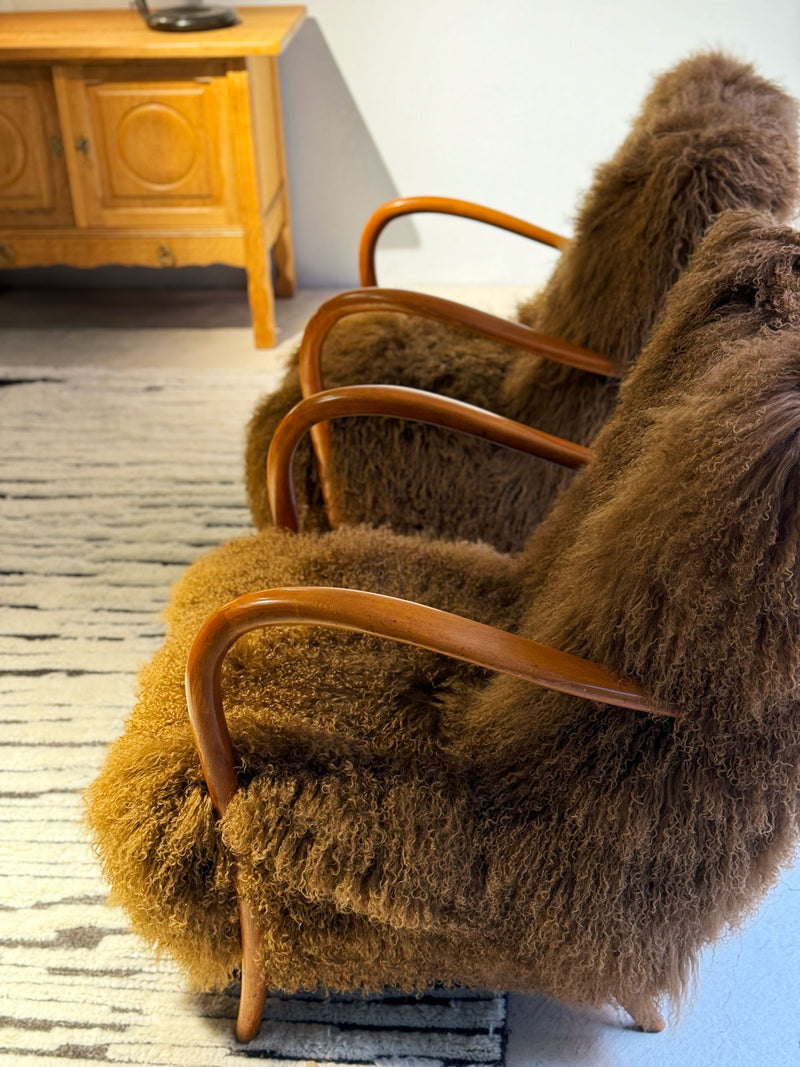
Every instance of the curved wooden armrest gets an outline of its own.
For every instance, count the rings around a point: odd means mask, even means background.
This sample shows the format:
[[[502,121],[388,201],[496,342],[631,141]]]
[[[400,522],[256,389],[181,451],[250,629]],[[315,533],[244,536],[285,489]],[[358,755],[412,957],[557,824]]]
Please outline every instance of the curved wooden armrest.
[[[303,435],[322,421],[345,416],[379,415],[416,420],[452,429],[574,468],[582,466],[591,458],[591,451],[587,448],[455,399],[399,386],[362,385],[327,390],[302,400],[282,420],[274,434],[268,454],[267,475],[270,506],[276,527],[296,532],[300,526],[292,469],[296,448]],[[330,482],[323,481],[323,491],[330,525],[335,529],[341,521]]]
[[[426,318],[464,329],[487,338],[580,370],[611,378],[622,378],[622,371],[609,358],[556,337],[540,333],[524,325],[445,298],[398,289],[368,288],[343,292],[324,302],[310,319],[304,332],[298,357],[301,385],[305,397],[324,389],[321,360],[322,348],[327,334],[339,320],[348,316],[368,312],[394,312]]]
[[[512,232],[560,250],[567,244],[569,239],[518,218],[472,202],[444,197],[421,196],[394,199],[380,206],[369,219],[362,233],[359,250],[359,267],[361,286],[376,286],[375,251],[379,236],[390,221],[403,215],[422,213],[448,214],[481,222]]]
[[[485,624],[427,606],[379,594],[339,588],[311,587],[267,590],[241,596],[215,612],[204,624],[191,647],[186,667],[186,692],[189,715],[200,759],[214,806],[223,815],[238,786],[234,756],[221,697],[220,668],[228,649],[243,634],[266,625],[313,624],[366,633],[417,646],[572,695],[623,708],[675,717],[672,711],[656,707],[636,684],[616,677],[594,663]]]
[[[299,374],[303,397],[309,397],[324,390],[321,360],[324,339],[337,321],[349,315],[366,312],[395,312],[416,315],[452,325],[463,327],[480,335],[578,369],[607,377],[620,378],[622,372],[607,357],[556,338],[541,334],[521,324],[446,299],[400,290],[374,288],[347,291],[323,303],[306,326],[299,353]],[[328,427],[323,423],[311,428],[311,437],[323,487],[330,484],[331,447]],[[326,495],[325,502],[330,514],[335,508],[334,502]]]

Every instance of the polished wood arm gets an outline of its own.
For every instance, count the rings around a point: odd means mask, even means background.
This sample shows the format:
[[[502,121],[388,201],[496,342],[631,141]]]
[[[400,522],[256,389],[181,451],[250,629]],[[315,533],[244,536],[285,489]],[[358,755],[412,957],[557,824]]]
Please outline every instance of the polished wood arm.
[[[456,430],[573,468],[583,466],[592,455],[587,448],[455,399],[399,386],[361,385],[323,391],[301,401],[282,420],[274,434],[268,454],[267,476],[270,507],[276,527],[297,532],[299,525],[299,515],[292,471],[293,461],[297,446],[304,434],[322,421],[345,416],[377,415],[411,419]],[[332,485],[324,480],[322,486],[330,525],[335,528],[342,522]]]
[[[423,648],[575,696],[622,708],[675,717],[673,711],[656,707],[635,683],[618,678],[594,663],[476,621],[424,605],[375,593],[331,587],[303,587],[265,590],[241,596],[215,612],[202,627],[191,648],[186,667],[186,691],[189,716],[204,774],[215,809],[223,816],[238,786],[233,750],[222,704],[220,670],[226,653],[239,637],[257,628],[270,625],[312,624],[371,634]]]
[[[368,288],[343,292],[323,303],[308,322],[303,337],[298,358],[303,396],[309,396],[324,389],[321,358],[324,340],[334,325],[341,319],[351,315],[370,312],[396,312],[429,319],[459,328],[582,371],[613,378],[622,378],[622,371],[608,357],[555,337],[540,333],[518,322],[506,319],[457,302],[426,294],[396,289]]]
[[[501,228],[560,250],[567,244],[569,239],[520,219],[484,206],[463,200],[441,197],[407,197],[395,199],[384,204],[375,211],[366,224],[361,237],[359,252],[359,267],[361,286],[376,286],[375,251],[379,236],[389,222],[400,216],[418,213],[429,213],[446,214],[469,219]]]
[[[488,338],[581,370],[612,378],[621,378],[621,371],[606,357],[557,338],[538,333],[526,326],[452,301],[424,294],[392,289],[370,288],[343,292],[322,304],[306,326],[299,353],[299,375],[303,397],[309,397],[323,390],[322,351],[325,338],[336,322],[349,315],[366,312],[396,312],[420,316],[466,329]],[[331,451],[330,435],[327,425],[320,423],[311,428],[311,437],[323,488],[330,485]],[[325,501],[329,516],[336,511],[335,502],[326,494]]]

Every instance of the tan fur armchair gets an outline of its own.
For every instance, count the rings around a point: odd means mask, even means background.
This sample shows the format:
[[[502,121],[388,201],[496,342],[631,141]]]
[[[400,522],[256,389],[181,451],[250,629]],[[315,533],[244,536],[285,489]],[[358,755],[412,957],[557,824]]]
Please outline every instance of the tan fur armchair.
[[[323,535],[272,529],[225,544],[191,566],[173,594],[166,643],[142,674],[138,704],[87,797],[88,816],[105,870],[135,929],[174,955],[197,985],[224,985],[244,962],[239,1037],[253,1036],[265,990],[424,988],[436,982],[549,993],[587,1005],[616,1000],[646,1029],[660,1028],[659,1000],[681,1001],[701,948],[747,916],[792,856],[799,835],[800,733],[796,685],[800,663],[800,235],[755,212],[722,215],[670,295],[661,321],[622,391],[619,407],[588,455],[582,450],[492,417],[499,436],[579,466],[573,482],[521,553],[347,525]],[[331,399],[308,401],[274,465],[273,488],[293,483],[285,469],[300,433]],[[424,414],[492,433],[474,412],[446,404]],[[344,392],[344,403],[373,403],[373,397]]]
[[[453,306],[431,316],[418,304],[398,304],[396,291],[381,303],[347,297],[349,309],[320,340],[325,386],[379,383],[401,385],[452,396],[581,444],[588,444],[607,421],[617,401],[620,380],[630,372],[663,312],[665,299],[712,221],[724,210],[747,208],[764,211],[784,222],[794,216],[798,196],[797,105],[787,94],[738,60],[715,52],[694,55],[656,78],[626,138],[612,158],[599,167],[577,213],[571,241],[499,213],[437,198],[413,199],[381,210],[368,227],[361,249],[362,281],[373,283],[374,240],[394,211],[459,211],[562,249],[546,286],[519,307],[514,323],[468,321]],[[316,430],[313,444],[322,470],[305,444],[298,454],[297,481],[305,529],[327,529],[324,502],[334,521],[388,526],[397,531],[453,539],[482,539],[504,551],[518,551],[572,477],[570,472],[528,456],[511,457],[500,450],[434,427],[364,417]],[[300,366],[307,352],[291,359],[282,387],[259,403],[249,425],[246,454],[248,496],[257,528],[272,524],[263,477],[269,445],[278,423],[297,401],[322,387],[322,379]],[[541,344],[546,338],[605,356],[605,370],[559,358]]]

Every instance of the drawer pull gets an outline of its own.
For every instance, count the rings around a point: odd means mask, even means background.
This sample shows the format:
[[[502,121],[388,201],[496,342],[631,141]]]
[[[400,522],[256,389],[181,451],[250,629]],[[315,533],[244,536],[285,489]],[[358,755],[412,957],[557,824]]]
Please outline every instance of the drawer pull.
[[[10,266],[15,263],[16,257],[14,250],[9,244],[0,244],[0,266]]]
[[[49,138],[49,147],[52,155],[60,158],[63,154],[63,143],[60,136],[54,135]]]
[[[171,267],[175,266],[175,258],[173,253],[167,244],[162,242],[158,245],[157,256],[160,265],[164,267]]]
[[[88,159],[89,151],[89,140],[84,136],[79,136],[75,142],[75,149],[84,155],[84,157]]]

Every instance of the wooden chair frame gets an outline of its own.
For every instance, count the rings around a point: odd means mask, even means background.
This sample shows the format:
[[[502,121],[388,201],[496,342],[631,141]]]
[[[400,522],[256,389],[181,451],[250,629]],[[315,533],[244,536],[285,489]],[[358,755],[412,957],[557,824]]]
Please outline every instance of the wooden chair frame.
[[[583,466],[592,455],[588,448],[458,400],[405,387],[380,385],[361,385],[325,390],[302,400],[285,416],[275,431],[268,454],[267,477],[270,507],[276,527],[296,532],[299,528],[299,511],[292,472],[295,451],[305,433],[319,427],[323,421],[346,416],[380,415],[414,420],[451,429],[573,468]]]
[[[396,312],[414,315],[462,328],[479,335],[574,368],[606,377],[620,378],[621,372],[612,361],[595,352],[535,331],[524,325],[448,300],[424,294],[392,289],[368,288],[342,293],[322,304],[305,329],[299,352],[299,372],[302,395],[305,399],[324,391],[322,352],[325,339],[334,325],[345,316],[367,312]],[[341,523],[341,512],[336,501],[332,478],[331,439],[327,423],[317,423],[310,431],[329,525],[335,528]]]
[[[560,250],[568,244],[569,239],[511,215],[465,200],[428,196],[398,198],[383,204],[371,216],[362,233],[359,251],[359,271],[362,288],[343,293],[324,303],[310,320],[304,333],[299,354],[299,372],[302,396],[308,398],[324,390],[321,360],[324,341],[332,327],[343,317],[364,312],[399,312],[439,321],[581,370],[618,379],[622,374],[612,361],[597,353],[554,337],[539,333],[520,323],[487,313],[450,300],[397,289],[376,288],[375,253],[379,236],[391,221],[401,216],[419,213],[448,214],[494,226]],[[328,522],[335,529],[342,520],[332,484],[331,439],[327,422],[319,422],[310,430]]]
[[[394,219],[406,215],[418,213],[433,213],[451,215],[476,221],[506,230],[560,250],[568,244],[569,239],[518,218],[469,201],[443,197],[420,196],[394,199],[380,206],[369,219],[362,233],[359,250],[359,262],[360,284],[365,287],[377,285],[375,262],[375,254],[378,238],[387,225]]]
[[[431,607],[378,594],[338,588],[312,587],[267,590],[241,596],[215,612],[202,627],[190,650],[185,673],[188,711],[197,749],[212,801],[221,817],[239,787],[234,752],[224,713],[220,674],[225,654],[240,636],[266,625],[314,624],[367,633],[418,646],[556,690],[617,707],[675,717],[672,710],[656,706],[637,684],[617,677],[596,664],[505,631]],[[299,438],[317,421],[344,414],[381,414],[415,418],[467,432],[571,466],[583,465],[590,455],[587,449],[454,400],[398,387],[370,386],[334,390],[301,402],[292,412],[288,430],[276,434],[270,456],[270,489],[272,505],[286,529],[296,529],[298,520],[290,467]],[[267,989],[256,963],[260,925],[247,900],[239,896],[242,943],[242,987],[235,1036],[244,1043],[258,1033]],[[646,1029],[661,1029],[664,1022],[656,1015],[646,1017]]]

